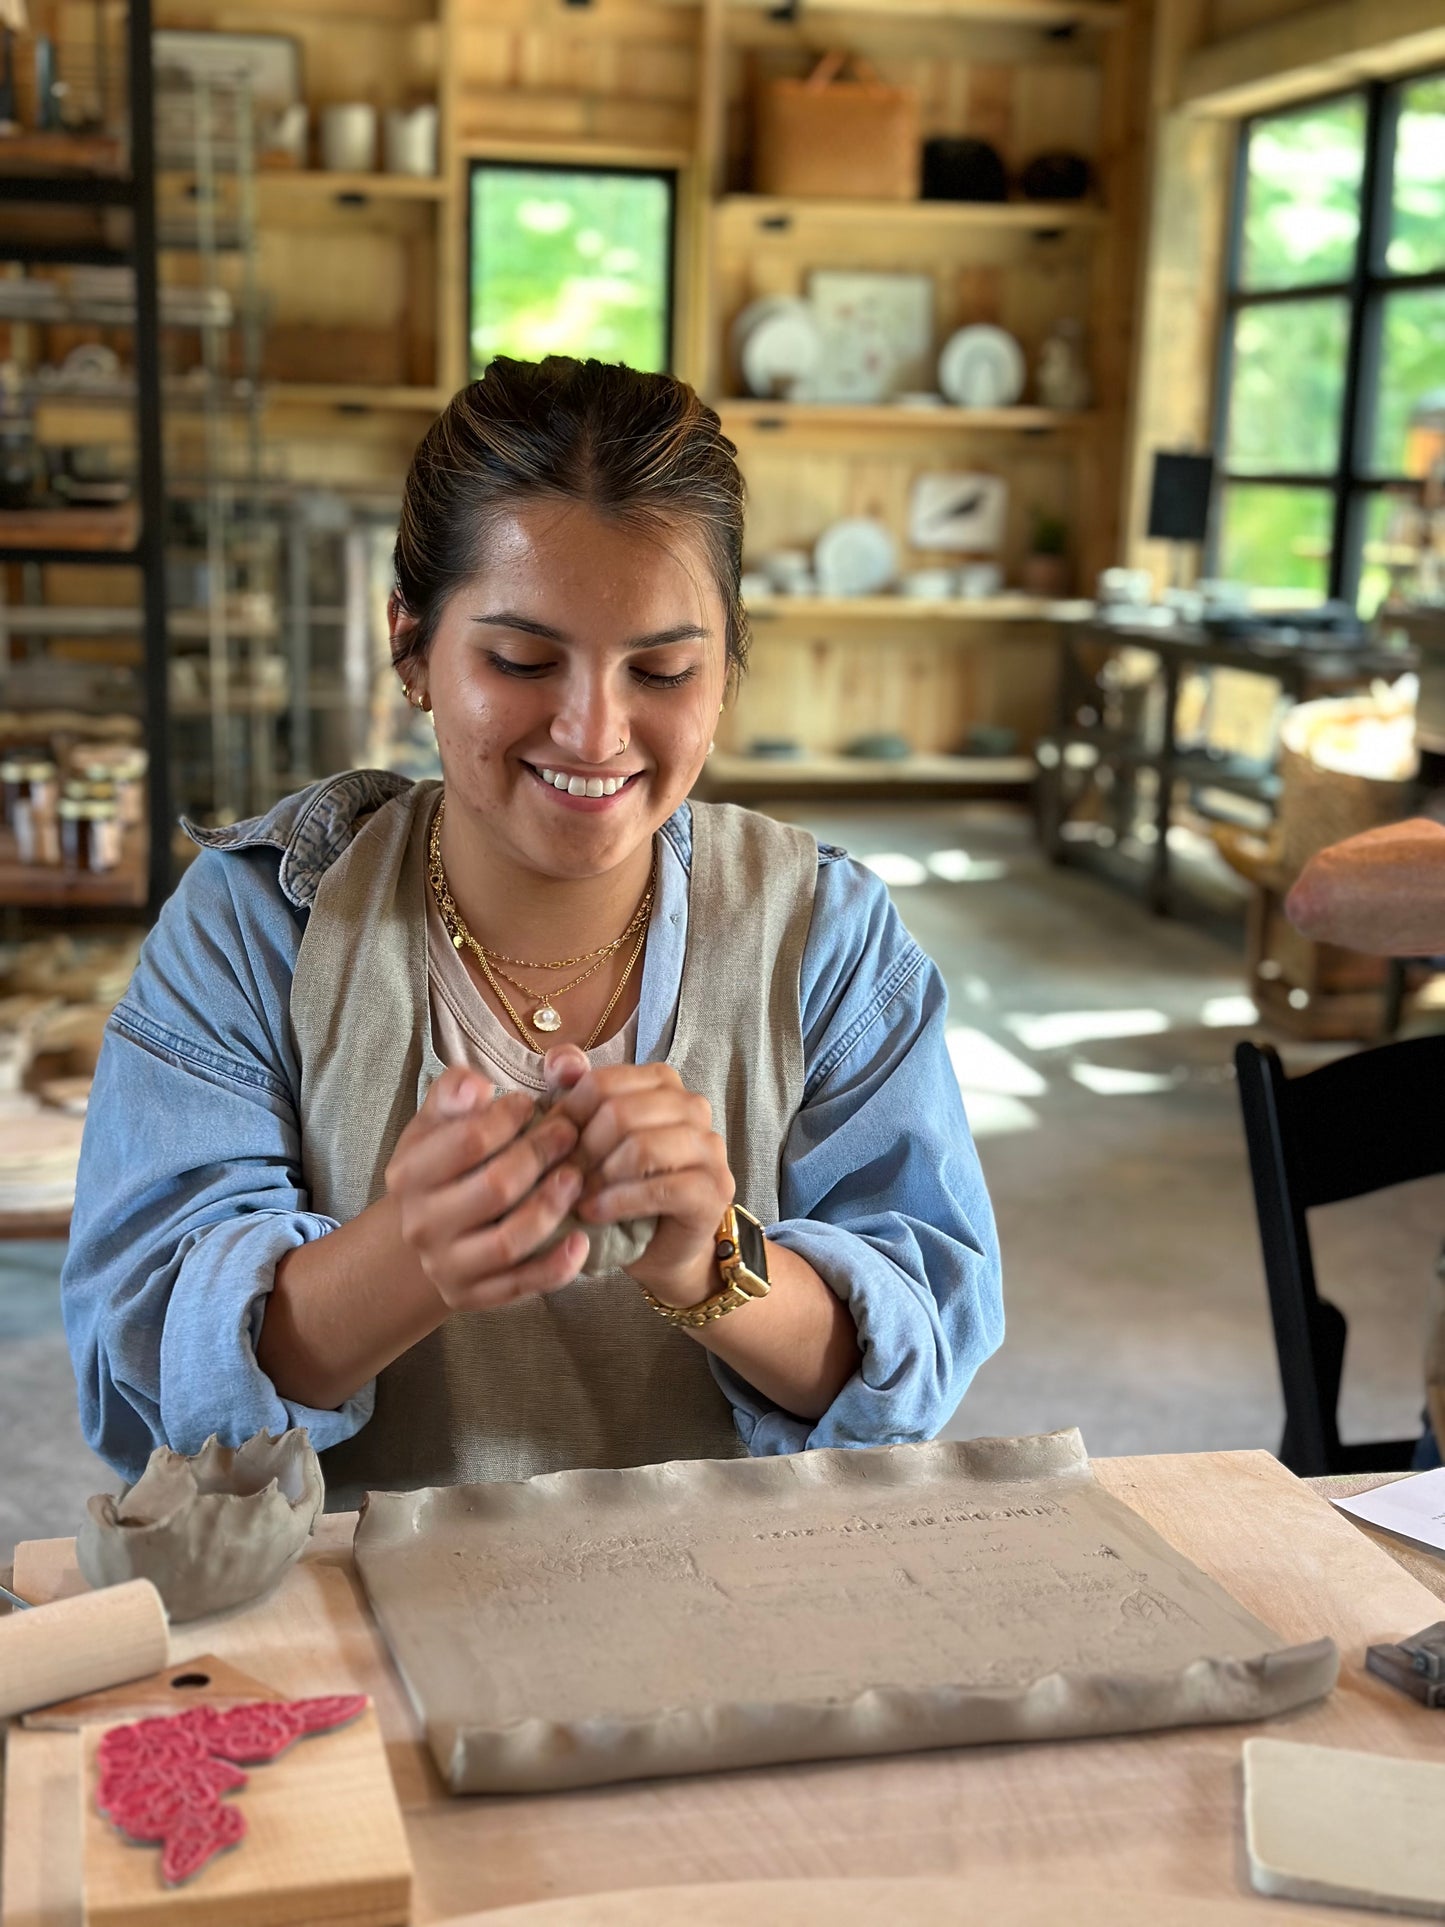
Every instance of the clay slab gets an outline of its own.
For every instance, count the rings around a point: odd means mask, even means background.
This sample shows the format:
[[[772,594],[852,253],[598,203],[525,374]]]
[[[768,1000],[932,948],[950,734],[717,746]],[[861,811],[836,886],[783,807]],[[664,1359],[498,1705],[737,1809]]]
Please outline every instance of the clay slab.
[[[976,1743],[1111,1733],[1267,1716],[1323,1696],[1337,1678],[1338,1654],[1328,1639],[1291,1649],[1095,1481],[1077,1431],[1033,1439],[980,1441],[561,1473],[524,1482],[369,1495],[356,1535],[356,1567],[452,1792],[548,1790],[660,1775]]]
[[[1246,1831],[1253,1886],[1264,1894],[1445,1920],[1445,1765],[1269,1739],[1251,1739],[1244,1746]]]

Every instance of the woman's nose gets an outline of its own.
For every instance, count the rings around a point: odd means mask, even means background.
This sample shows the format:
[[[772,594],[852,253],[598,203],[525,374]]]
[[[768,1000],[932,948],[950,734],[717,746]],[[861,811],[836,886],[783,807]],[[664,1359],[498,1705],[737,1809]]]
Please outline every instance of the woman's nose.
[[[594,686],[569,691],[553,720],[550,731],[553,743],[579,762],[602,765],[614,759],[630,734],[624,709],[606,688]]]

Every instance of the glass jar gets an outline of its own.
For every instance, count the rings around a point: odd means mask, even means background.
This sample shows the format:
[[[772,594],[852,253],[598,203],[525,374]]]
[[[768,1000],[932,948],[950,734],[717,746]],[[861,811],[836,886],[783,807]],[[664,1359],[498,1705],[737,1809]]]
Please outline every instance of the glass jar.
[[[20,861],[27,864],[53,865],[59,862],[57,807],[59,798],[58,772],[55,764],[42,758],[8,761],[0,767],[7,821],[13,832]]]
[[[91,783],[110,785],[117,803],[122,829],[138,827],[144,819],[145,803],[144,779],[148,765],[146,750],[128,745],[90,745],[80,745],[72,754],[72,767],[78,780]]]
[[[120,861],[121,833],[117,806],[113,800],[64,797],[58,804],[61,859],[66,870],[76,873],[100,874],[114,869]]]

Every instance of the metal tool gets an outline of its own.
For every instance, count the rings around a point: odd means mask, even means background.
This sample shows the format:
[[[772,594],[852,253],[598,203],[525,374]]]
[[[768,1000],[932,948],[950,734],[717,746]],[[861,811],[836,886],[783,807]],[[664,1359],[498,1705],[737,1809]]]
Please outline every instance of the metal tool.
[[[1445,1621],[1440,1621],[1399,1643],[1370,1646],[1366,1652],[1366,1669],[1428,1707],[1445,1708]]]
[[[33,1603],[21,1597],[4,1584],[0,1582],[0,1599],[8,1603],[14,1610],[28,1610],[32,1607]]]

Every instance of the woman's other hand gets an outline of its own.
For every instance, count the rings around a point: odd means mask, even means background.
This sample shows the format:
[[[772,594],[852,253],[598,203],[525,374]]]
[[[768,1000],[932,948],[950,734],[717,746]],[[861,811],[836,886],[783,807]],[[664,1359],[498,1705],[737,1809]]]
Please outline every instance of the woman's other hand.
[[[437,1078],[419,1112],[402,1133],[385,1174],[387,1193],[399,1209],[401,1236],[449,1310],[484,1310],[563,1287],[577,1276],[588,1252],[586,1235],[578,1231],[535,1256],[579,1198],[584,1182],[575,1163],[563,1162],[578,1144],[578,1123],[559,1109],[534,1122],[535,1102],[523,1092],[495,1096],[482,1076],[453,1066]]]
[[[547,1082],[559,1095],[549,1116],[568,1119],[581,1134],[573,1158],[585,1179],[575,1211],[583,1223],[602,1224],[655,1216],[659,1227],[642,1257],[628,1269],[630,1276],[666,1302],[681,1305],[699,1303],[719,1288],[714,1256],[717,1227],[735,1192],[724,1141],[713,1129],[709,1102],[686,1088],[674,1069],[665,1064],[619,1065],[592,1070],[575,1045],[549,1051],[544,1066]]]

